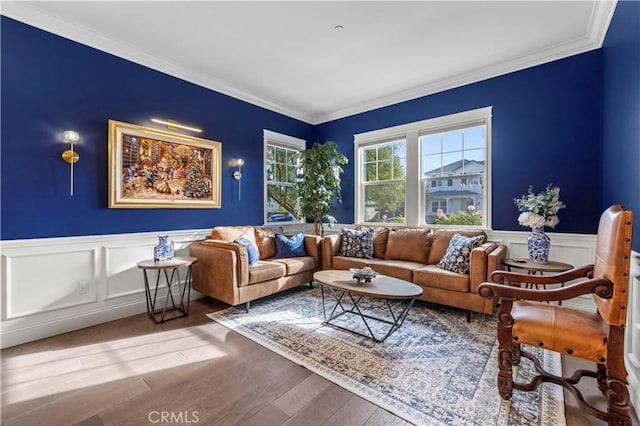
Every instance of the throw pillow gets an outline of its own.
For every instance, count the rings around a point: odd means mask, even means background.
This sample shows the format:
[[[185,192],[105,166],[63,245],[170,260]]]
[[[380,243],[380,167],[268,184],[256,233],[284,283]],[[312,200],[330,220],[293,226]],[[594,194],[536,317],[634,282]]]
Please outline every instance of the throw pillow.
[[[306,256],[306,252],[304,246],[304,241],[305,237],[303,232],[299,232],[291,237],[288,237],[282,234],[276,233],[275,236],[276,245],[277,249],[274,258],[282,258]]]
[[[257,248],[253,242],[246,238],[238,238],[234,242],[245,246],[247,249],[249,265],[255,265],[259,260],[259,253]]]
[[[359,230],[350,229],[346,228],[342,228],[342,233],[341,248],[339,254],[341,256],[372,259],[374,248],[373,240],[374,230],[371,228],[366,228]]]
[[[451,239],[450,243],[444,256],[437,265],[440,268],[462,274],[468,274],[470,267],[470,258],[472,249],[479,246],[482,242],[485,236],[466,237],[456,233]]]

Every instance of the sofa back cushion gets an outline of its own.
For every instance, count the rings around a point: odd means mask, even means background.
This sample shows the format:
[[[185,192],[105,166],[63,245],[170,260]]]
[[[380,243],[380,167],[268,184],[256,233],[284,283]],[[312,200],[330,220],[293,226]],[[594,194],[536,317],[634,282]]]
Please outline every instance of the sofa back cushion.
[[[427,261],[426,263],[435,265],[443,258],[447,251],[451,239],[456,233],[466,237],[474,237],[482,235],[486,242],[486,235],[484,231],[480,230],[469,230],[465,231],[461,230],[437,230],[433,236],[433,240]]]
[[[431,229],[389,229],[386,250],[384,258],[391,260],[403,260],[421,263],[426,263],[428,257],[430,252],[431,244]]]
[[[255,238],[259,252],[260,252],[260,258],[265,259],[271,258],[276,255],[277,249],[275,238],[275,233],[283,233],[283,227],[255,227]]]
[[[256,241],[255,234],[253,226],[218,226],[213,229],[211,234],[211,238],[228,242],[232,242],[241,238],[245,238],[249,240],[257,246]]]

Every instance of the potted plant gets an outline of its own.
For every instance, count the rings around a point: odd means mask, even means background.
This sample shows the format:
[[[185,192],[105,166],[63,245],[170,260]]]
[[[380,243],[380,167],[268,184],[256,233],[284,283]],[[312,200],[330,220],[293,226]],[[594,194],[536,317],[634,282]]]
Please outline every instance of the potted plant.
[[[314,233],[323,237],[324,231],[323,220],[327,220],[330,227],[337,221],[331,214],[334,199],[341,203],[341,180],[340,176],[343,171],[341,166],[348,163],[348,159],[338,151],[336,143],[331,140],[323,144],[316,143],[309,149],[300,152],[300,171],[297,178],[296,187],[300,205],[299,218],[312,218],[314,225]]]

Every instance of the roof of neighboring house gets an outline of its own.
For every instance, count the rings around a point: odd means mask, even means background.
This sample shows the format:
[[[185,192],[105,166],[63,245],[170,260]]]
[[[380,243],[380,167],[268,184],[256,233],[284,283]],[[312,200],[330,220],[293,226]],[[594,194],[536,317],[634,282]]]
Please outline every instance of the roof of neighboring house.
[[[463,159],[446,165],[440,168],[433,169],[424,173],[426,175],[445,173],[451,174],[463,167],[463,161],[465,167],[471,163],[478,164],[484,164],[484,161],[471,160]]]

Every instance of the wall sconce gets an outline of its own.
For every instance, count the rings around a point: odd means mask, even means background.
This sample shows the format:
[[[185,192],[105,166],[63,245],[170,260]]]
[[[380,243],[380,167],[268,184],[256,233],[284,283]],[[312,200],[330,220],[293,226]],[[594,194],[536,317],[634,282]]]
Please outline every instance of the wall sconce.
[[[242,173],[241,171],[244,164],[244,160],[241,158],[237,158],[232,164],[238,168],[232,175],[234,179],[238,180],[238,200],[241,200],[241,183]]]
[[[70,164],[70,195],[73,196],[74,194],[74,163],[78,161],[79,157],[78,153],[74,151],[74,144],[79,141],[79,134],[75,131],[69,130],[64,132],[62,137],[64,142],[70,144],[70,150],[65,150],[62,154],[62,159],[66,162]]]
[[[160,124],[166,125],[167,129],[172,130],[182,129],[200,133],[202,132],[202,129],[197,128],[192,126],[188,126],[180,124],[177,120],[171,119],[166,120],[155,118],[151,118],[150,121]]]

